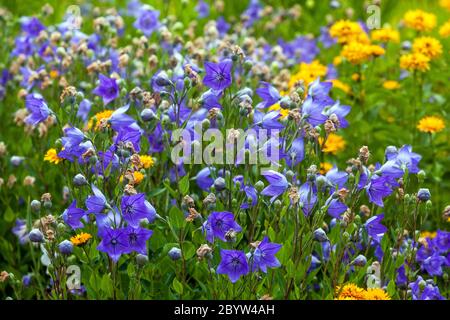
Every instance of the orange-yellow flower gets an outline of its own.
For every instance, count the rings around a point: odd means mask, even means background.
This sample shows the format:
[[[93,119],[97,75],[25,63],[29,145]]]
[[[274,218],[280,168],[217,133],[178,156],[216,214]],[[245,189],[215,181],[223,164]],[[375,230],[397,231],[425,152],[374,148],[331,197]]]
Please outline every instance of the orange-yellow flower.
[[[333,83],[333,88],[335,88],[339,89],[343,91],[347,94],[349,94],[351,91],[351,87],[347,84],[337,79],[330,79],[332,80],[328,80]]]
[[[55,148],[50,148],[46,153],[44,157],[44,161],[48,161],[48,162],[56,164],[60,163],[63,159],[59,157],[58,158],[58,153]]]
[[[346,142],[342,137],[336,134],[332,133],[330,133],[325,141],[322,137],[319,137],[319,142],[322,148],[322,152],[336,154],[341,151],[345,148]]]
[[[309,64],[302,62],[300,65],[300,69],[296,74],[292,75],[289,81],[289,88],[292,88],[297,81],[303,80],[306,87],[315,80],[319,77],[324,77],[327,73],[327,66],[322,65],[319,61],[315,60]]]
[[[400,83],[396,81],[392,80],[388,80],[383,83],[383,87],[388,90],[394,90],[400,88]]]
[[[449,20],[440,27],[439,32],[440,36],[444,38],[449,37],[450,35],[450,20]]]
[[[383,289],[379,288],[370,288],[364,291],[364,300],[391,300],[391,298]]]
[[[339,20],[330,27],[329,31],[330,37],[337,38],[338,42],[344,44],[357,40],[360,36],[364,34],[364,32],[360,25],[356,22],[354,22],[347,20]]]
[[[74,246],[81,246],[87,243],[92,237],[89,233],[87,233],[81,232],[81,233],[74,236],[70,238],[70,240]]]
[[[149,155],[140,155],[139,157],[144,169],[146,169],[151,168],[154,164],[154,159]]]
[[[400,40],[400,36],[398,31],[393,29],[389,27],[385,28],[379,29],[371,31],[371,39],[375,41],[386,42],[394,42],[398,43]]]
[[[442,118],[435,116],[428,116],[421,119],[418,124],[417,127],[419,131],[429,133],[434,133],[442,131],[445,127],[445,124]]]
[[[347,283],[349,284],[345,284],[342,288],[337,286],[336,290],[337,298],[339,300],[364,300],[365,296],[365,290],[352,283]]]
[[[114,111],[112,110],[104,110],[100,112],[99,112],[93,117],[89,120],[88,125],[88,129],[92,129],[95,123],[95,130],[99,130],[104,122],[108,120],[111,116]]]
[[[439,5],[440,3],[440,6],[448,10],[449,12],[450,10],[450,0],[440,0]]]
[[[322,162],[321,164],[320,162],[320,173],[323,175],[325,175],[328,171],[332,169],[333,165],[330,163],[326,162]]]
[[[379,56],[385,54],[385,50],[380,46],[376,45],[372,45],[359,42],[351,42],[343,47],[341,52],[341,56],[345,58],[353,64],[359,64],[364,62],[368,60],[373,56]]]
[[[431,58],[429,58],[423,54],[419,53],[413,53],[411,54],[406,54],[401,56],[400,59],[400,67],[409,71],[413,71],[417,70],[423,72],[428,71],[430,67],[429,65],[430,59]]]
[[[433,29],[436,25],[436,16],[433,14],[425,12],[421,10],[411,10],[406,12],[403,19],[406,26],[410,28],[414,29],[418,31],[429,31]]]
[[[413,46],[412,45],[413,52],[417,53],[421,53],[428,57],[428,58],[432,59],[436,58],[442,54],[443,50],[441,43],[436,39],[431,37],[422,37],[414,39]]]
[[[287,117],[289,113],[289,109],[285,109],[281,107],[278,103],[276,103],[268,108],[268,111],[280,111],[281,117],[283,119]]]

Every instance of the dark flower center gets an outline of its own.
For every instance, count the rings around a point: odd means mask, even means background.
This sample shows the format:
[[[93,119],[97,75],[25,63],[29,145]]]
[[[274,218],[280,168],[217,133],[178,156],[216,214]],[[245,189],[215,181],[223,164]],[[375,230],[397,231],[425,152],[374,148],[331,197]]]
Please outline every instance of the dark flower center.
[[[137,243],[137,238],[138,240],[137,234],[133,233],[132,232],[129,236],[129,243],[133,245],[133,244]]]
[[[233,257],[231,263],[234,268],[238,267],[240,265],[240,261],[239,258],[235,257]]]
[[[216,223],[216,227],[218,228],[222,228],[223,224],[223,220],[217,220]]]
[[[220,73],[217,73],[215,78],[217,82],[218,81],[220,82],[223,81],[225,79],[224,75]]]
[[[132,214],[133,212],[133,206],[131,205],[126,205],[125,209],[125,213],[128,214]]]
[[[115,246],[116,244],[117,246],[118,241],[116,239],[112,239],[111,242],[111,244]]]

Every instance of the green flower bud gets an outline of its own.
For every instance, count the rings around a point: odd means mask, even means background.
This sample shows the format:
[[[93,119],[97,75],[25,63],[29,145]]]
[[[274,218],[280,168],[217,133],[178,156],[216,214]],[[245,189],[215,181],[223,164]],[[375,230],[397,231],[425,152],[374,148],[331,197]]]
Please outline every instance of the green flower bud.
[[[426,172],[424,170],[420,170],[417,174],[418,179],[419,183],[421,183],[425,180],[426,176]]]
[[[264,183],[260,180],[256,182],[255,185],[255,189],[259,192],[261,192],[264,188]]]
[[[52,208],[52,202],[50,201],[45,201],[43,207],[44,205],[44,208],[48,210]]]
[[[275,210],[279,210],[281,208],[282,204],[280,200],[278,199],[274,201],[274,206]]]

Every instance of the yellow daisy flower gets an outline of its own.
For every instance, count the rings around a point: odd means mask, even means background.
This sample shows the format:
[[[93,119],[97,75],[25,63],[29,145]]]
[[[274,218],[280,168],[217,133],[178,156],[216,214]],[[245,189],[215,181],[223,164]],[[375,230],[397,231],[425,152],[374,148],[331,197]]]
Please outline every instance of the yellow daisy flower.
[[[81,246],[87,243],[92,237],[93,236],[88,233],[81,232],[81,233],[74,236],[70,238],[70,240],[74,246]]]
[[[403,19],[406,26],[410,28],[414,29],[418,31],[429,31],[433,29],[436,25],[436,16],[433,14],[425,12],[421,10],[411,10],[406,12]]]
[[[94,130],[98,131],[101,127],[102,123],[110,118],[114,111],[112,110],[103,110],[90,119],[88,123],[88,129],[92,129],[94,127]],[[94,125],[94,123],[95,124],[95,128]]]
[[[385,28],[383,28],[371,31],[371,39],[375,41],[386,42],[394,42],[398,43],[400,40],[400,35],[398,31],[393,29],[389,27]]]
[[[339,43],[345,44],[358,39],[364,32],[360,25],[356,22],[354,22],[347,20],[339,20],[330,27],[329,32],[330,36],[337,39]]]
[[[436,39],[431,37],[422,37],[414,39],[413,46],[412,45],[413,52],[423,54],[429,58],[432,59],[436,58],[442,54],[443,50],[441,43]]]
[[[439,32],[440,36],[444,38],[449,37],[450,35],[450,20],[449,20],[440,27]]]
[[[421,119],[418,124],[417,127],[419,131],[427,133],[434,133],[442,131],[445,127],[445,125],[444,121],[440,117],[434,116],[428,116]]]
[[[383,83],[383,87],[388,90],[394,90],[400,88],[400,86],[401,86],[399,82],[392,80],[388,80]]]
[[[325,142],[322,137],[319,137],[319,142],[322,148],[322,152],[336,154],[341,151],[345,148],[346,142],[342,137],[336,134],[332,133],[330,133],[327,138]]]
[[[430,60],[431,59],[421,53],[411,53],[413,54],[408,54],[400,56],[400,67],[409,71],[413,71],[417,70],[423,72],[428,71],[430,68],[429,64]]]
[[[44,157],[44,161],[48,161],[48,162],[56,164],[57,164],[64,160],[63,159],[57,156],[58,152],[54,148],[50,148],[46,153]]]
[[[379,288],[370,288],[365,291],[364,292],[364,300],[391,300],[391,298],[383,289]]]
[[[330,163],[326,162],[322,162],[321,164],[320,162],[320,173],[323,175],[325,175],[328,171],[332,169],[333,165]]]
[[[154,163],[154,159],[149,155],[140,155],[139,157],[144,169],[147,169],[153,167]]]
[[[365,296],[365,290],[352,283],[348,283],[342,287],[343,288],[339,287],[336,288],[337,300],[364,300]]]

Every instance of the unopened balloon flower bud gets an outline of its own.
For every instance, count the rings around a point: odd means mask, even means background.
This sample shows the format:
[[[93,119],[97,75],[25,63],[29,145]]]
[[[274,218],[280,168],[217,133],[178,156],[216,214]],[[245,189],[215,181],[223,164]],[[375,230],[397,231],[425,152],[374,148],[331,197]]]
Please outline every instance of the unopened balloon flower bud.
[[[366,265],[367,261],[366,257],[363,255],[359,255],[353,260],[352,264],[358,266],[360,266],[361,267]]]
[[[171,85],[172,83],[169,78],[168,74],[165,71],[161,71],[156,75],[155,82],[158,86],[162,86],[163,87]]]
[[[143,267],[144,266],[148,263],[149,259],[147,255],[142,254],[138,254],[136,257],[136,262],[139,267]]]
[[[429,189],[425,188],[421,188],[420,190],[419,188],[417,195],[417,199],[422,202],[426,202],[426,201],[430,200],[431,196]]]
[[[169,250],[168,254],[171,259],[175,261],[180,259],[181,257],[181,249],[174,247]]]
[[[83,174],[77,174],[73,179],[73,183],[76,187],[80,187],[86,185],[87,183],[87,181]]]
[[[214,186],[217,191],[221,191],[225,189],[226,187],[226,183],[224,178],[220,177],[218,177],[214,182]]]
[[[25,158],[23,157],[17,156],[13,156],[10,158],[10,162],[13,166],[17,167],[22,164],[22,163]]]
[[[318,228],[313,232],[313,236],[314,240],[316,240],[320,242],[324,242],[329,241],[329,240],[325,232],[322,228]]]
[[[68,240],[63,240],[58,246],[58,248],[61,254],[66,255],[70,255],[73,251],[73,246],[72,242]]]
[[[38,243],[43,242],[44,238],[44,237],[42,233],[39,229],[32,229],[29,234],[29,237],[30,241]]]
[[[146,108],[144,109],[143,109],[140,115],[143,121],[150,121],[156,118],[156,116],[152,109]]]
[[[33,212],[39,212],[41,208],[41,202],[37,200],[32,200],[30,205]]]

